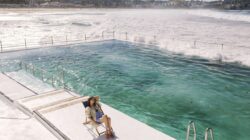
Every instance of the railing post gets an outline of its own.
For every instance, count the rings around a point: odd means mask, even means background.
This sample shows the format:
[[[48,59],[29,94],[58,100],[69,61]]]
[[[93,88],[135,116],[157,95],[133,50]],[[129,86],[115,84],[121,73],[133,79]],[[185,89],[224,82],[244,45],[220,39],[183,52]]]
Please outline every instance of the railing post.
[[[53,37],[52,35],[51,37],[51,44],[53,45],[54,44]]]
[[[85,42],[87,39],[87,37],[85,33]]]
[[[125,32],[126,38],[127,41],[128,39],[128,34],[129,33]]]
[[[196,48],[196,39],[194,42],[194,48]]]
[[[68,42],[68,39],[67,34],[65,40],[66,38],[66,46]]]
[[[25,70],[27,73],[27,64],[25,62],[24,67],[25,65]]]
[[[2,41],[0,41],[1,48],[1,52],[3,52],[3,48]]]
[[[22,69],[22,61],[21,60],[19,64],[21,71]]]
[[[27,49],[27,43],[26,38],[24,39],[25,43],[25,49]]]
[[[102,39],[104,39],[104,31],[102,31]]]
[[[54,84],[54,76],[52,74],[52,86],[55,87]]]
[[[44,72],[45,71],[41,70],[42,74],[42,81],[44,81]]]
[[[34,77],[35,73],[34,68],[35,70],[34,65],[32,65],[32,73]]]
[[[63,88],[65,88],[65,83],[64,74],[64,70],[62,70],[62,80]]]
[[[221,44],[221,48],[223,51],[224,44]]]

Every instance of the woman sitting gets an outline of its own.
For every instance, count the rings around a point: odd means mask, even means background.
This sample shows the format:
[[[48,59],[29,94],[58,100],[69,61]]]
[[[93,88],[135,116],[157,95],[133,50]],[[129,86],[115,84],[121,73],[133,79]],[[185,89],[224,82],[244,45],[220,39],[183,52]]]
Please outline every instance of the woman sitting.
[[[113,131],[111,125],[111,118],[106,115],[104,115],[104,114],[99,103],[98,104],[99,98],[98,96],[95,97],[90,97],[87,102],[88,105],[87,106],[85,110],[85,114],[88,120],[87,124],[88,123],[89,123],[94,126],[97,127],[99,124],[104,123],[106,129],[105,134],[107,138],[112,137],[113,137]]]

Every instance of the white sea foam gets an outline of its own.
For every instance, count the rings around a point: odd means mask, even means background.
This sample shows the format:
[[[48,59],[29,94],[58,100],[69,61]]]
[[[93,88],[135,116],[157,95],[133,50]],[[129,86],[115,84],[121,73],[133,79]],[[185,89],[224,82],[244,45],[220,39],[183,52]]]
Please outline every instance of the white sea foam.
[[[220,10],[216,11],[216,10],[194,10],[187,12],[192,15],[196,15],[205,17],[209,17],[218,19],[222,19],[235,21],[239,21],[250,22],[250,10],[228,10],[230,11]]]
[[[230,62],[236,62],[250,66],[250,22],[250,17],[247,11],[230,12],[210,10],[152,10],[148,9],[144,10],[140,9],[135,10],[131,9],[91,9],[71,10],[42,11],[30,12],[32,11],[23,12],[11,11],[12,14],[4,14],[6,11],[0,14],[0,28],[1,26],[0,37],[4,47],[18,44],[24,46],[24,38],[26,38],[28,47],[35,42],[39,43],[51,40],[50,36],[54,36],[54,43],[65,40],[66,36],[68,40],[77,39],[84,39],[84,34],[96,36],[97,35],[101,36],[102,31],[116,31],[115,36],[120,39],[125,39],[126,37],[125,32],[128,32],[128,40],[144,43],[157,44],[160,49],[188,55],[193,55],[215,60]],[[87,23],[92,25],[90,26],[77,26],[73,23]],[[11,21],[5,18],[7,15],[9,19],[15,19],[15,21]],[[28,20],[21,20],[23,19],[30,19]]]

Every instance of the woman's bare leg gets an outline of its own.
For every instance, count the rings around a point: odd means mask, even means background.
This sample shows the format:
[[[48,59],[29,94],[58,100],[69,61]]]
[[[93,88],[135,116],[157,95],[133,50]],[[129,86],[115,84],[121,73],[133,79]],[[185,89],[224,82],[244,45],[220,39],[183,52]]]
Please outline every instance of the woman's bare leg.
[[[111,118],[110,117],[106,118],[108,119],[108,124],[111,131],[112,131],[111,120]]]
[[[107,131],[108,134],[111,135],[112,135],[112,129],[111,124],[111,120],[107,115],[103,115],[101,119],[101,121],[105,124]]]

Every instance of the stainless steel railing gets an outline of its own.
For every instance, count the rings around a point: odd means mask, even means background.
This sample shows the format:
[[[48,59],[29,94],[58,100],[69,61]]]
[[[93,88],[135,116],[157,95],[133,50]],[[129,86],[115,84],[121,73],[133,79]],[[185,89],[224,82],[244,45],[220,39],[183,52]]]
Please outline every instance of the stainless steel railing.
[[[12,44],[14,43],[10,41],[6,41],[2,39],[0,41],[0,53],[10,51],[18,50],[22,50],[36,48],[48,47],[58,45],[66,45],[78,43],[83,43],[83,42],[101,39],[115,39],[115,31],[103,31],[101,35],[93,34],[83,34],[83,36],[77,36],[74,38],[69,38],[67,35],[63,36],[47,36],[45,39],[41,37],[34,37],[30,39],[24,38],[19,39],[21,40],[14,41],[18,43]]]
[[[187,127],[187,129],[186,140],[189,140],[191,127],[193,130],[193,140],[196,140],[196,135],[197,137],[195,123],[192,121],[190,121]],[[210,140],[214,140],[214,138],[213,129],[211,128],[206,128],[205,133],[205,135],[204,139],[207,140],[208,140],[209,136],[210,138]]]
[[[56,74],[52,74],[49,72],[43,69],[37,67],[30,63],[28,63],[20,61],[19,65],[20,67],[20,69],[25,70],[27,72],[31,73],[34,77],[38,77],[39,78],[44,82],[46,82],[50,84],[55,88],[62,88],[68,91],[72,91],[80,95],[82,95],[79,92],[72,88],[68,86],[67,85],[65,81],[65,69],[62,68],[58,69],[57,70]]]
[[[128,34],[128,32],[117,32],[108,30],[104,30],[106,31],[103,31],[99,34],[84,34],[77,36],[69,37],[71,36],[66,35],[62,36],[52,35],[41,37],[33,37],[29,39],[27,38],[19,38],[21,39],[14,41],[18,43],[13,44],[13,42],[2,39],[0,41],[0,52],[4,52],[9,50],[12,49],[28,49],[36,47],[41,47],[59,45],[67,45],[71,43],[82,42],[84,42],[88,40],[90,41],[94,39],[112,39],[125,40],[129,40],[135,42],[141,42],[139,38],[146,38],[150,40],[151,43],[152,41],[156,42],[162,39],[160,36],[153,35],[145,36],[136,35],[132,34]],[[179,41],[177,42],[187,43],[192,47],[197,49],[202,48],[205,44],[205,46],[208,45],[209,47],[213,46],[222,50],[226,49],[226,47],[231,47],[233,46],[228,46],[229,44],[218,43],[214,42],[206,42],[199,40],[189,40],[178,38],[169,37],[165,37],[163,38],[167,40],[169,39],[173,41]],[[238,47],[247,48],[245,49],[250,49],[250,47],[248,46],[236,46]]]
[[[213,129],[211,128],[206,128],[205,133],[205,140],[208,140],[208,136],[210,135],[210,140],[214,140]]]
[[[192,127],[193,131],[193,140],[196,140],[196,130],[195,123],[192,121],[190,121],[187,127],[187,129],[186,140],[189,140],[191,127]]]
[[[43,82],[50,82],[50,84],[54,87],[56,87],[56,83],[60,86],[65,87],[64,75],[64,71],[62,70],[57,72],[57,74],[52,74],[45,70],[34,66],[33,64],[27,63],[20,61],[19,66],[20,64],[20,69],[22,69],[26,71],[26,72],[30,72],[33,76],[40,78]]]

